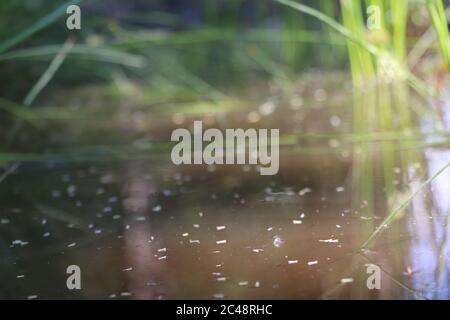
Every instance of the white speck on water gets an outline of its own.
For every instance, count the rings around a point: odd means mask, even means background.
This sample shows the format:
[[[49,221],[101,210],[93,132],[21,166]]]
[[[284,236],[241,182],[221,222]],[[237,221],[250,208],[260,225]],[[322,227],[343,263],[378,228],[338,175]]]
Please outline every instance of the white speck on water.
[[[314,261],[310,261],[307,263],[308,265],[309,266],[318,264],[318,261],[316,260]]]
[[[37,299],[39,297],[36,295],[30,295],[26,298],[29,300]]]
[[[258,253],[265,251],[262,249],[255,248],[257,249],[252,249],[253,252]]]
[[[222,252],[219,250],[214,250],[216,251],[212,251],[212,253],[217,254]]]
[[[228,279],[225,277],[218,277],[216,280],[219,282],[224,282]]]
[[[132,295],[132,293],[128,292],[122,292],[119,294],[123,297],[128,297]]]
[[[166,252],[167,250],[167,248],[162,248],[157,250],[159,252]]]
[[[129,230],[130,229],[130,225],[128,223],[125,227],[126,230]]]
[[[216,276],[220,276],[223,275],[219,272],[213,272],[212,275]]]
[[[193,224],[193,227],[196,228],[200,228],[200,225],[198,224]]]
[[[94,234],[101,234],[102,232],[102,230],[100,229],[95,229],[94,232]]]
[[[110,294],[108,297],[111,299],[113,299],[117,297],[117,295],[115,294]]]
[[[27,245],[30,242],[24,241],[23,241],[19,239],[20,240],[15,240],[12,242],[12,246],[18,245],[23,246]]]
[[[111,218],[114,220],[120,219],[121,216],[118,214],[115,215]]]
[[[8,219],[1,219],[0,222],[2,224],[7,224],[11,221]]]
[[[267,231],[272,231],[273,229],[273,227],[269,227],[268,226]]]
[[[203,212],[200,212],[198,213],[199,217],[203,217]]]
[[[122,269],[122,271],[126,272],[131,271],[134,269],[131,267],[129,267],[127,268]]]
[[[297,225],[302,224],[302,221],[300,220],[293,220],[293,222],[292,220],[293,224]]]
[[[107,213],[112,211],[112,207],[108,206],[106,207],[105,207],[101,210],[105,213]]]
[[[185,237],[189,236],[189,233],[183,233],[182,236]]]
[[[284,242],[280,236],[274,236],[273,239],[273,245],[278,248],[281,247],[281,246]]]
[[[353,278],[342,278],[340,281],[342,284],[351,283],[353,282]]]
[[[260,287],[260,282],[258,281],[255,282],[255,287],[258,288]]]
[[[42,219],[41,224],[44,225],[48,222],[47,221],[46,219]]]
[[[17,275],[16,278],[23,278],[26,276],[22,275]]]
[[[246,286],[250,283],[247,281],[242,281],[237,284],[240,286]]]
[[[300,196],[303,196],[307,194],[308,193],[312,192],[312,189],[310,188],[305,188],[301,189],[298,193]]]
[[[76,245],[76,243],[73,243],[69,244],[66,246],[70,248],[71,247],[75,247]]]
[[[190,239],[189,242],[191,243],[195,243],[200,244],[200,240],[196,240]]]
[[[77,189],[75,185],[70,185],[69,187],[68,185],[66,192],[67,190],[67,194],[71,197],[75,196],[75,194]]]
[[[162,206],[160,205],[156,205],[158,206],[154,206],[152,210],[155,212],[160,212],[162,208]]]
[[[227,242],[227,240],[220,240],[216,241],[216,244],[226,244]]]
[[[113,197],[108,198],[108,202],[111,203],[116,203],[118,201],[118,197],[113,196]]]
[[[167,256],[162,256],[157,258],[159,259],[157,260],[163,260],[167,259]]]
[[[136,221],[140,221],[141,222],[146,220],[146,217],[144,216],[138,216],[134,219],[136,219]]]
[[[226,226],[218,226],[217,225],[216,230],[218,230],[218,231],[226,229]]]
[[[61,196],[61,192],[56,190],[53,190],[51,193],[51,195],[53,198],[57,198]]]
[[[213,298],[218,299],[224,299],[225,295],[222,293],[216,293],[212,295]]]
[[[305,214],[303,213],[301,213],[300,217],[302,220],[305,216]]]
[[[300,261],[296,260],[290,260],[289,259],[288,264],[296,264]]]
[[[338,192],[343,192],[345,190],[343,186],[339,186],[341,187],[337,187],[336,190]]]
[[[51,235],[50,232],[45,232],[43,235],[43,237],[49,237]]]
[[[340,229],[341,227],[342,226],[338,224],[337,223],[336,228]]]
[[[331,239],[319,240],[319,242],[326,243],[337,243],[340,241],[337,239],[333,239],[329,238]]]

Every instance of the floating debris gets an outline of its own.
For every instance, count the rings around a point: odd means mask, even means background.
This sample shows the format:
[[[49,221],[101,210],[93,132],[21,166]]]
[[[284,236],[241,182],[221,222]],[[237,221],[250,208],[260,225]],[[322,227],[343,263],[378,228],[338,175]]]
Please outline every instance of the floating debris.
[[[343,192],[345,190],[343,186],[339,186],[341,187],[337,187],[336,190],[338,192]]]
[[[227,242],[227,240],[220,240],[216,241],[216,244],[226,244]]]
[[[29,300],[37,299],[39,297],[36,295],[30,295],[26,298]]]
[[[183,233],[182,236],[185,237],[189,236],[189,233]]]
[[[297,260],[290,260],[289,259],[288,264],[298,264],[299,261]]]
[[[29,245],[29,242],[20,240],[15,240],[12,242],[12,246],[18,245],[23,246],[27,245],[28,243]]]
[[[309,266],[318,264],[318,261],[316,260],[314,261],[310,261],[307,263],[308,265]]]
[[[224,282],[228,279],[225,277],[219,277],[215,279],[219,282]]]
[[[281,247],[281,246],[284,242],[280,236],[274,236],[273,239],[273,245],[278,248]]]
[[[251,250],[254,251],[252,252],[259,253],[265,251],[262,249],[256,248]]]
[[[76,245],[76,243],[71,243],[66,246],[69,248],[77,246]]]
[[[162,208],[162,206],[160,205],[156,205],[158,206],[155,206],[152,208],[153,212],[160,212]]]
[[[190,239],[189,242],[192,243],[196,243],[200,244],[200,240],[196,240]]]
[[[225,295],[222,293],[216,293],[212,295],[213,298],[218,299],[224,299]]]
[[[167,248],[162,248],[157,250],[159,252],[166,252],[167,250]]]
[[[237,283],[239,284],[237,285],[242,286],[246,286],[250,283],[247,281],[242,281]]]
[[[217,225],[216,230],[218,230],[218,231],[226,229],[226,226],[218,226]]]
[[[163,260],[167,259],[167,256],[162,256],[157,258],[159,259],[157,260]]]
[[[353,278],[343,278],[339,281],[343,284],[352,283],[354,281]]]
[[[258,281],[255,282],[255,287],[258,288],[260,287],[260,282]]]
[[[122,271],[126,272],[131,271],[134,269],[131,267],[127,267],[129,268],[122,269]]]
[[[312,189],[310,188],[304,188],[297,193],[301,196],[307,195],[305,194],[312,192]]]
[[[123,297],[127,297],[132,296],[132,293],[128,292],[122,292],[119,294]]]
[[[302,224],[302,221],[300,220],[294,220],[292,221],[294,225],[298,225]]]
[[[340,241],[337,239],[333,239],[329,238],[331,239],[319,240],[319,242],[326,243],[337,243]]]

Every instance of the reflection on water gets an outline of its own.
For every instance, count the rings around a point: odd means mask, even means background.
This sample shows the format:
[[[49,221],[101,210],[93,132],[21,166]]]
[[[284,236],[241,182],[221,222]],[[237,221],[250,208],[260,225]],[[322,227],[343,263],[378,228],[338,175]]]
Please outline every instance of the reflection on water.
[[[429,147],[411,154],[411,148],[395,148],[395,162],[388,174],[379,169],[379,152],[382,139],[365,142],[362,150],[337,133],[348,131],[349,123],[345,109],[296,107],[288,109],[270,110],[270,119],[254,113],[234,113],[208,118],[213,126],[245,127],[245,123],[260,127],[281,127],[282,143],[279,175],[261,177],[254,166],[173,166],[168,152],[160,151],[157,158],[148,153],[139,160],[63,161],[57,160],[25,161],[0,183],[0,249],[1,255],[0,298],[104,298],[129,299],[214,298],[292,299],[407,298],[413,299],[450,298],[448,240],[450,203],[448,199],[450,172],[446,171],[415,197],[409,205],[363,251],[360,247],[382,220],[424,181],[450,161],[449,149]],[[352,155],[359,152],[359,159],[374,159],[373,198],[364,198],[366,186],[353,184],[366,178]],[[69,291],[66,287],[66,267],[79,264],[82,271],[82,291]],[[367,265],[373,263],[382,269],[381,290],[369,290],[366,285]],[[153,135],[169,141],[170,126],[162,121],[163,128]],[[185,118],[171,116],[179,125],[189,123]],[[382,176],[392,177],[392,186],[387,188]],[[344,100],[333,97],[334,103],[345,104]],[[282,140],[291,133],[296,139]],[[321,98],[319,105],[328,104]]]

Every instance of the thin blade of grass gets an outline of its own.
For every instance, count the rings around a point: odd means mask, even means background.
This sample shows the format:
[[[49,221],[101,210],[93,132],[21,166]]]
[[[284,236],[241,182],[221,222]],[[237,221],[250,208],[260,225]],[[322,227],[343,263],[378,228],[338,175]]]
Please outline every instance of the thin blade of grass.
[[[65,14],[68,6],[73,5],[79,4],[82,0],[71,0],[66,2],[44,17],[31,26],[15,36],[4,42],[0,45],[0,53],[4,52],[24,41],[34,34],[44,29],[53,23],[58,19]]]
[[[63,45],[58,53],[52,61],[46,71],[42,75],[38,81],[33,87],[27,95],[24,100],[24,105],[28,107],[32,104],[35,99],[39,94],[47,85],[53,77],[64,61],[68,53],[74,45],[74,40],[70,37]]]
[[[449,162],[432,176],[423,183],[422,183],[420,187],[416,190],[402,203],[383,220],[383,221],[367,239],[362,245],[360,249],[365,249],[374,238],[386,227],[391,223],[399,212],[408,206],[412,199],[424,189],[433,181],[439,176],[450,166],[450,162]]]

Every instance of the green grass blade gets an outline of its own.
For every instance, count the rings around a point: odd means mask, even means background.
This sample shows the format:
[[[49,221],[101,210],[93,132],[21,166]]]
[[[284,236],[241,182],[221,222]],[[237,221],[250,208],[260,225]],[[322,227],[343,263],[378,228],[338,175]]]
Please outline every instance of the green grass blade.
[[[42,75],[27,95],[24,100],[24,105],[28,107],[32,104],[35,99],[39,94],[47,85],[53,77],[56,72],[60,67],[64,61],[68,53],[74,45],[74,42],[70,37],[64,44],[58,53],[52,61],[46,71]]]
[[[383,221],[367,239],[361,246],[362,249],[366,248],[373,239],[387,226],[391,223],[399,212],[408,206],[412,199],[424,189],[433,181],[439,176],[450,166],[450,162],[449,162],[432,176],[423,183],[422,183],[420,187],[416,190],[402,203],[383,220]]]
[[[83,0],[71,0],[66,2],[44,17],[28,28],[6,41],[0,44],[0,53],[4,52],[8,50],[18,44],[24,41],[34,34],[44,29],[53,23],[62,16],[66,14],[67,7],[70,5],[75,5],[81,2]]]

